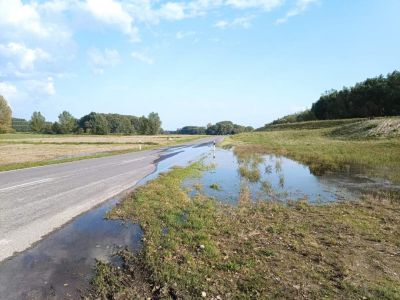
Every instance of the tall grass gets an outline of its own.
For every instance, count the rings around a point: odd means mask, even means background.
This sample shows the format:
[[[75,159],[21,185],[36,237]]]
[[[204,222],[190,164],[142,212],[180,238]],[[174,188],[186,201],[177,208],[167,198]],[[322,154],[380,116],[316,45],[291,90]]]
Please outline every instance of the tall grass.
[[[329,136],[331,129],[325,129],[301,130],[285,130],[251,133],[241,134],[227,138],[224,142],[225,145],[234,145],[236,153],[245,155],[252,152],[263,153],[272,153],[286,156],[309,165],[312,171],[319,174],[326,171],[365,172],[372,176],[377,176],[395,181],[400,183],[400,138],[385,139],[351,140],[333,138]]]

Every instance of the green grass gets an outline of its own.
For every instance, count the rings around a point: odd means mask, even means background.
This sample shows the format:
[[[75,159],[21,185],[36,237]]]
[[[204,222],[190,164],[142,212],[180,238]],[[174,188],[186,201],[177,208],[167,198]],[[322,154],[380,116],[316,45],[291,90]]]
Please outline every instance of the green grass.
[[[0,134],[0,140],[5,139],[12,139],[19,140],[17,139],[38,138],[52,138],[56,137],[56,135],[44,134],[25,133],[7,133],[5,134]],[[74,135],[62,135],[62,137],[69,137]]]
[[[365,120],[367,119],[358,118],[354,118],[352,119],[348,119],[326,120],[322,120],[310,121],[290,123],[271,125],[267,125],[257,130],[258,131],[269,131],[277,130],[300,129],[311,129],[330,128],[342,125],[354,123]]]
[[[329,171],[354,171],[361,170],[372,176],[376,176],[400,182],[400,138],[382,139],[364,139],[354,140],[333,138],[330,135],[332,129],[326,128],[321,129],[285,130],[251,133],[247,133],[233,136],[224,140],[223,145],[228,146],[235,146],[236,153],[244,157],[253,153],[272,153],[286,156],[301,162],[309,166],[314,173],[319,174]]]
[[[156,298],[199,299],[205,294],[206,298],[223,299],[400,299],[400,198],[398,194],[378,193],[362,196],[360,200],[333,203],[322,205],[311,205],[304,201],[290,202],[286,204],[271,202],[253,202],[249,200],[249,189],[247,185],[241,186],[239,206],[224,205],[201,194],[191,199],[181,185],[185,178],[199,175],[205,167],[200,162],[185,168],[177,168],[142,187],[111,211],[108,217],[138,222],[144,230],[143,251],[133,262],[131,253],[121,252],[124,263],[122,271],[105,263],[97,271],[91,297],[117,298],[121,295],[139,298],[148,297],[149,293]],[[295,129],[241,134],[224,139],[224,146],[234,146],[239,159],[240,171],[250,180],[257,177],[253,164],[257,154],[272,153],[285,155],[309,165],[313,172],[320,173],[332,170],[350,170],[363,168],[371,174],[400,182],[400,138],[382,139],[352,139],[332,137],[331,132],[339,127],[325,128],[315,129]],[[142,270],[146,275],[132,281],[132,270]],[[136,286],[148,286],[137,294]]]
[[[181,186],[185,178],[198,175],[204,168],[200,162],[186,168],[177,168],[142,187],[111,211],[108,217],[141,223],[144,233],[144,249],[135,262],[127,252],[120,253],[125,263],[121,270],[103,263],[97,269],[91,297],[116,298],[120,296],[142,298],[153,291],[153,295],[160,298],[197,299],[205,292],[207,298],[238,299],[292,299],[297,298],[326,299],[400,299],[400,259],[398,255],[400,247],[400,206],[398,197],[394,195],[367,196],[360,202],[346,202],[327,205],[310,205],[304,202],[284,204],[269,202],[253,203],[245,202],[236,207],[223,205],[214,200],[201,195],[191,199]],[[132,280],[132,270],[142,270],[147,275],[137,280]],[[138,294],[135,287],[147,285],[148,290]]]

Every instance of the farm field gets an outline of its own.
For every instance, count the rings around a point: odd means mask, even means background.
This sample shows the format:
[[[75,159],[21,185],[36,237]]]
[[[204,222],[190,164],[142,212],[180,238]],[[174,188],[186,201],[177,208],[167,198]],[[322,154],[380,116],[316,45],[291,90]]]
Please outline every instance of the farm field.
[[[201,137],[202,136],[172,135],[146,136],[119,136],[115,135],[101,136],[64,135],[60,136],[39,134],[4,134],[0,136],[0,171],[22,168],[76,160],[137,151],[187,142]]]

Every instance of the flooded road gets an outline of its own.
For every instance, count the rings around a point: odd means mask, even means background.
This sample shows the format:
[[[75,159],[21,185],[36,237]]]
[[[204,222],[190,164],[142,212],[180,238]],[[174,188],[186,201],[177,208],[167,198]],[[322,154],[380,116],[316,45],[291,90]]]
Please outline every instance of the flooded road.
[[[0,263],[0,299],[78,299],[89,288],[96,259],[104,262],[119,263],[118,259],[112,256],[121,248],[127,248],[134,252],[140,251],[142,231],[138,224],[103,219],[105,215],[120,199],[115,198],[76,218],[66,225],[46,237],[31,248]],[[188,146],[165,149],[162,155],[156,162],[157,170],[139,182],[138,186],[144,184],[174,166],[184,166],[203,157],[205,164],[214,165],[211,169],[204,172],[200,178],[186,179],[184,186],[190,188],[193,195],[199,191],[226,203],[237,204],[245,188],[252,200],[267,200],[282,201],[304,199],[314,203],[322,203],[356,198],[361,189],[399,188],[386,181],[371,179],[361,174],[326,174],[322,176],[313,175],[308,167],[290,159],[271,155],[250,155],[246,157],[237,157],[232,150],[218,149],[214,152],[210,143],[196,146]],[[197,188],[201,184],[202,189]]]
[[[96,208],[76,218],[58,230],[50,234],[31,248],[0,263],[0,300],[17,299],[79,299],[82,293],[88,289],[92,277],[96,259],[105,262],[114,262],[113,253],[122,248],[127,248],[133,252],[141,250],[141,241],[142,231],[139,225],[130,223],[124,223],[120,221],[103,219],[106,214],[120,199],[114,198]],[[184,166],[190,162],[198,159],[212,150],[209,144],[203,144],[199,146],[174,147],[165,150],[160,158],[156,161],[157,167],[156,171],[139,182],[140,185],[158,176],[159,173],[168,171],[173,166]]]

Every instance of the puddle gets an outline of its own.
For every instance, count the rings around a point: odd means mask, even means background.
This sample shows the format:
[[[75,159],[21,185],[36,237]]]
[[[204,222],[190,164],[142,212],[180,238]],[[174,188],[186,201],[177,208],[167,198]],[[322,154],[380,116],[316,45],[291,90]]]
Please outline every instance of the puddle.
[[[113,199],[76,218],[60,229],[54,232],[31,248],[15,256],[0,263],[0,299],[4,300],[13,299],[80,299],[82,292],[88,290],[96,259],[106,262],[115,263],[113,255],[117,250],[126,247],[133,252],[141,250],[142,230],[138,224],[124,223],[120,221],[103,219],[105,215],[119,200]],[[137,184],[143,184],[176,165],[185,166],[191,161],[197,160],[211,149],[209,144],[205,144],[200,147],[189,146],[166,149],[161,157],[157,161],[157,170]]]
[[[55,297],[76,299],[80,297],[79,291],[86,289],[91,277],[91,272],[96,258],[109,263],[118,248],[127,247],[134,252],[140,250],[140,241],[142,233],[140,226],[130,223],[124,224],[119,221],[105,220],[104,215],[117,201],[113,200],[79,217],[42,241],[32,248],[9,260],[0,263],[0,299],[45,299]]]
[[[214,166],[211,170],[204,172],[200,178],[188,179],[184,182],[184,187],[188,187],[192,196],[199,192],[201,186],[200,192],[226,203],[234,204],[238,203],[241,191],[245,191],[251,201],[260,200],[267,200],[282,201],[306,199],[311,203],[320,203],[356,199],[362,191],[381,189],[388,189],[400,191],[400,187],[393,185],[389,182],[381,179],[365,177],[361,174],[327,173],[321,176],[313,175],[309,167],[288,158],[272,155],[250,155],[245,158],[238,158],[231,150],[217,149],[215,155],[210,155],[205,159],[205,163]]]

